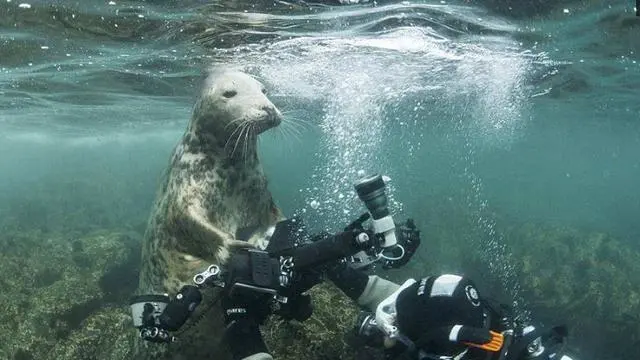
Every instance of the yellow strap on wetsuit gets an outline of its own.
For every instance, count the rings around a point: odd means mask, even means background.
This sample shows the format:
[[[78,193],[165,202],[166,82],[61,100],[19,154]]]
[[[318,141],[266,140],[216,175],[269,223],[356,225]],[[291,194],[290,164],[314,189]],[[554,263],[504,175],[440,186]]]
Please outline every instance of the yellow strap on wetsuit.
[[[498,352],[502,347],[504,342],[504,335],[498,332],[490,331],[491,339],[488,343],[480,344],[465,342],[463,343],[467,345],[485,350],[494,352]]]

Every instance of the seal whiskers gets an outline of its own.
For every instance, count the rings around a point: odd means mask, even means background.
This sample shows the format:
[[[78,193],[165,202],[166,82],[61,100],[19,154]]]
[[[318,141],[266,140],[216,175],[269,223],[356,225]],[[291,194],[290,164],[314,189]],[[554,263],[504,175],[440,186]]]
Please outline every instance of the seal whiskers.
[[[238,126],[231,135],[227,141],[228,144],[230,140],[234,140],[233,139],[235,135],[235,144],[230,154],[230,157],[234,157],[234,155],[243,133],[246,129],[249,124],[245,121]],[[225,147],[226,149],[226,144]]]

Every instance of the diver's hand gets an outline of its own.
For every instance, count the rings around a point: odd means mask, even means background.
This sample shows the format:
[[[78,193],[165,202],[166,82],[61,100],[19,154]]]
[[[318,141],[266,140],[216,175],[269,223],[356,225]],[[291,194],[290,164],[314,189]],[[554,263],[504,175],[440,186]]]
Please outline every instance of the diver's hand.
[[[361,296],[367,285],[369,277],[366,273],[361,270],[355,269],[345,262],[341,262],[335,264],[327,270],[326,275],[341,291],[351,299],[355,301]]]
[[[287,303],[280,304],[280,308],[275,313],[285,320],[290,320],[294,319],[301,322],[306,320],[311,317],[313,312],[313,308],[310,295],[306,294],[300,294],[292,297],[288,299]]]

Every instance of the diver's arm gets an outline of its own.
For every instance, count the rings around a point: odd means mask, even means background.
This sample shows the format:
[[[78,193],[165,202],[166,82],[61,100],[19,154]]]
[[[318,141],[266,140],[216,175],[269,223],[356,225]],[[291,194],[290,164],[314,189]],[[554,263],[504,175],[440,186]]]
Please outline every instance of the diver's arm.
[[[401,286],[397,284],[374,275],[369,276],[363,272],[345,265],[341,265],[327,272],[329,278],[342,292],[361,306],[366,308],[371,311],[375,311],[378,304],[395,292]]]
[[[364,307],[370,311],[375,311],[378,305],[384,300],[393,294],[396,290],[400,289],[400,285],[388,280],[379,277],[375,275],[370,275],[368,279],[367,285],[361,295],[357,298],[357,302],[360,306]]]

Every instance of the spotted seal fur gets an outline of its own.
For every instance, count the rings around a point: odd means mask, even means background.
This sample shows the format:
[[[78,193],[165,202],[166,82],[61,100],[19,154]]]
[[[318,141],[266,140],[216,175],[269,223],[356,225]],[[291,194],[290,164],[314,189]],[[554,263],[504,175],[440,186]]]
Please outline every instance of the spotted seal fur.
[[[144,238],[138,294],[167,293],[172,296],[185,284],[192,284],[193,275],[205,269],[210,264],[224,264],[233,249],[254,245],[261,235],[283,217],[267,187],[267,181],[257,154],[257,135],[280,124],[283,116],[265,94],[264,86],[250,75],[232,70],[219,70],[210,73],[195,105],[189,125],[173,152],[165,180],[157,196]],[[203,302],[184,326],[177,342],[167,345],[143,343],[140,339],[136,344],[135,359],[203,360],[228,358],[229,354],[222,340],[222,313],[216,300],[220,294],[215,289],[203,292]],[[237,240],[236,234],[241,228],[254,227],[257,235],[246,241]]]

